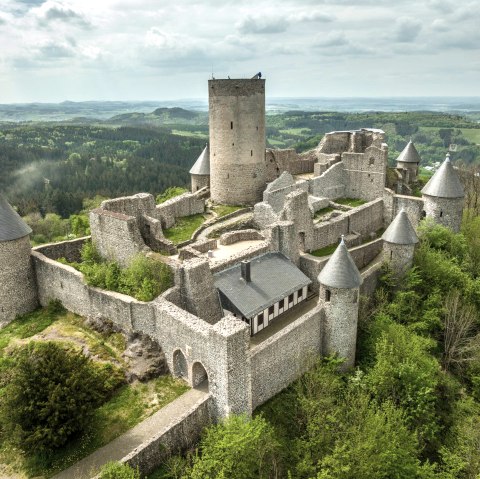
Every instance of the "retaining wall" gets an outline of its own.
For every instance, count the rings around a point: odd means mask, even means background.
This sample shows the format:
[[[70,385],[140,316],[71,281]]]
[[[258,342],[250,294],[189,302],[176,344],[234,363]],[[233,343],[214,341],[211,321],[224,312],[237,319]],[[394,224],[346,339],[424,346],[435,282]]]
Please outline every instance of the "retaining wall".
[[[152,215],[161,220],[163,229],[173,227],[175,223],[175,219],[180,217],[191,216],[191,215],[203,213],[205,209],[205,201],[196,194],[189,193],[185,193],[156,206],[155,211]]]

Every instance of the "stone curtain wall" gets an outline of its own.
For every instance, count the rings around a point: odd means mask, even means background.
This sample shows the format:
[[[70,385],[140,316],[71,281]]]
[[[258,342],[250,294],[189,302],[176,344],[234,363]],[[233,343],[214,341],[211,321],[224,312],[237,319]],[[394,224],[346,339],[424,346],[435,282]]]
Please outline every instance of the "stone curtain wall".
[[[424,201],[422,198],[395,194],[390,188],[385,188],[383,197],[385,206],[384,211],[384,223],[386,228],[390,224],[401,209],[404,208],[413,227],[416,228],[419,222],[422,218],[422,212],[424,209]]]
[[[313,357],[321,353],[321,331],[322,311],[317,307],[250,350],[252,395],[252,405],[254,409],[268,400],[285,388],[304,373],[310,365]]]
[[[68,262],[79,262],[81,258],[80,252],[82,247],[86,240],[90,239],[90,235],[85,237],[73,240],[43,245],[33,249],[35,250],[41,249],[42,254],[51,259],[65,258]]]
[[[190,383],[193,379],[192,369],[195,362],[200,362],[207,372],[209,381],[210,390],[214,399],[216,417],[223,417],[230,412],[241,413],[251,413],[250,370],[248,353],[249,339],[248,327],[241,321],[229,316],[211,325],[166,300],[168,292],[149,303],[143,303],[123,294],[101,290],[87,285],[83,281],[83,275],[74,269],[44,256],[40,248],[32,253],[36,270],[40,303],[44,306],[51,300],[58,299],[68,310],[83,316],[98,315],[111,320],[125,330],[135,329],[148,335],[158,342],[165,354],[170,370],[174,371],[173,356],[176,351],[181,351],[186,360],[188,373],[186,378]]]
[[[14,319],[18,315],[32,311],[37,307],[38,303],[34,272],[30,255],[31,249],[29,236],[27,235],[20,239],[0,242],[0,328]]]
[[[319,249],[338,242],[342,234],[346,235],[353,232],[359,233],[365,241],[371,233],[374,233],[384,226],[384,214],[383,199],[380,198],[342,214],[328,222],[322,223],[315,225],[313,233],[313,242],[312,251]]]

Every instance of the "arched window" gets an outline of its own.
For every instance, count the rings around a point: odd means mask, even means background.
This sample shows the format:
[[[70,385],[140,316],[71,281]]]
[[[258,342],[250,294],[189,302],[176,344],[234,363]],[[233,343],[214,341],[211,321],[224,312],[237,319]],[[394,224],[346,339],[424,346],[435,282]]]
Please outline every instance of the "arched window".
[[[173,372],[174,376],[182,378],[186,380],[188,377],[188,368],[186,359],[182,351],[179,349],[173,353]]]
[[[192,367],[192,386],[195,387],[202,385],[207,385],[208,388],[208,375],[203,365],[199,362],[195,362]]]

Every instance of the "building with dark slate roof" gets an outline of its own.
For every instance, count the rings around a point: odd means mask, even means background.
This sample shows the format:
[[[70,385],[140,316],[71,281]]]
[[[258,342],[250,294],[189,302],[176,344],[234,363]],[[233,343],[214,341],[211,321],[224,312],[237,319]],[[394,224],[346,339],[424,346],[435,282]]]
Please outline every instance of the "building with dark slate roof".
[[[267,253],[250,260],[244,261],[214,275],[215,286],[219,291],[222,307],[248,323],[252,335],[267,327],[273,320],[306,299],[308,286],[313,282],[304,274],[288,259],[280,253]]]

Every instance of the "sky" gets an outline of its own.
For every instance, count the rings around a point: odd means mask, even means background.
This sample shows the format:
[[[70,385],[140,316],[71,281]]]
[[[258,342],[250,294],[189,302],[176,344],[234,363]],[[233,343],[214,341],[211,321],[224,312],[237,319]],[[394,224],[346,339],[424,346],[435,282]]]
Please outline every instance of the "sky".
[[[266,81],[267,97],[378,97],[401,96],[480,96],[480,0],[130,0],[0,0],[0,103],[105,100],[171,100],[187,98],[207,98],[207,78],[248,78],[261,71]]]

